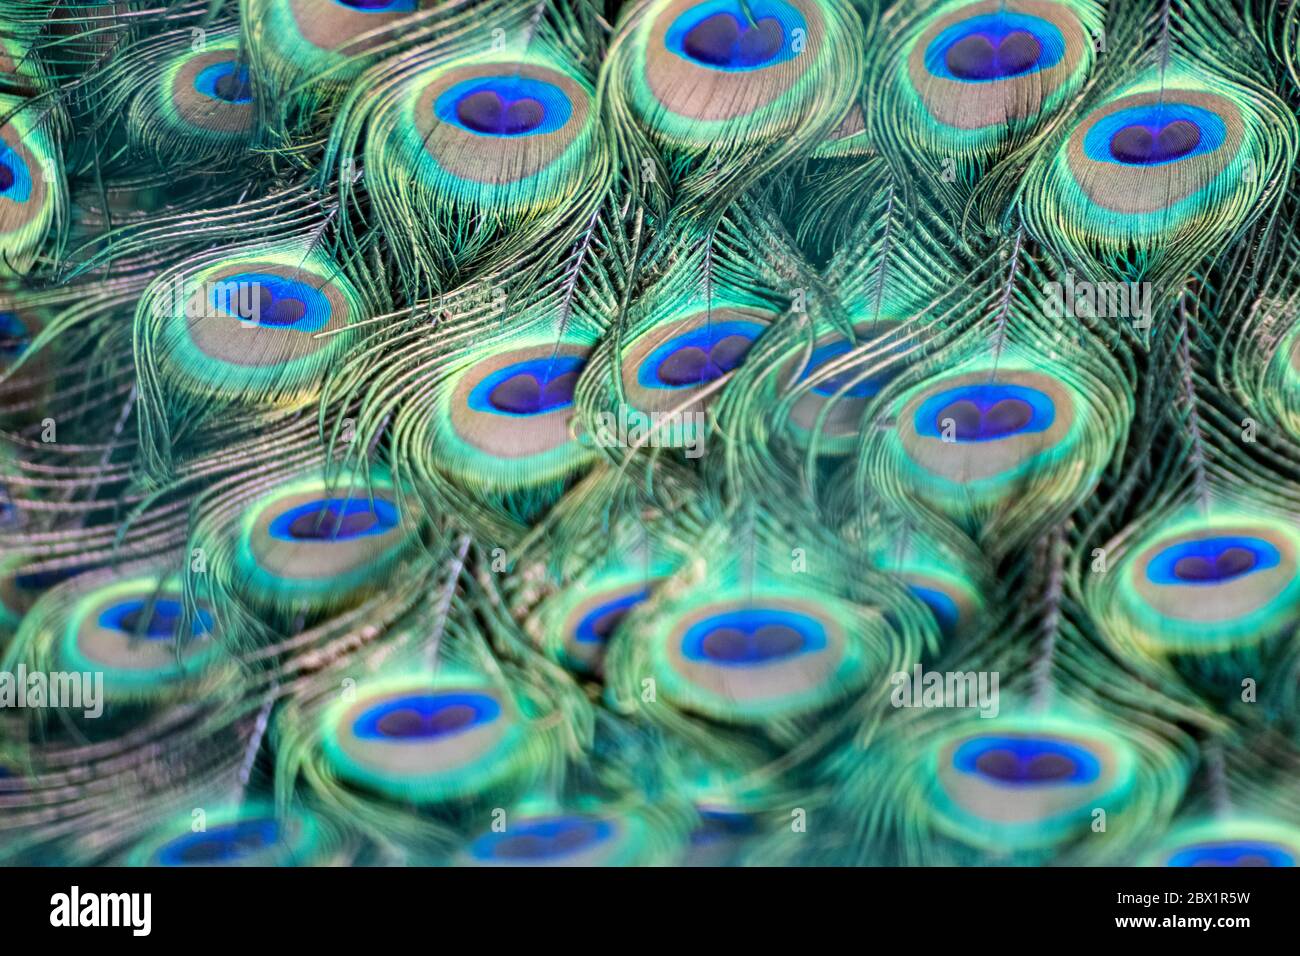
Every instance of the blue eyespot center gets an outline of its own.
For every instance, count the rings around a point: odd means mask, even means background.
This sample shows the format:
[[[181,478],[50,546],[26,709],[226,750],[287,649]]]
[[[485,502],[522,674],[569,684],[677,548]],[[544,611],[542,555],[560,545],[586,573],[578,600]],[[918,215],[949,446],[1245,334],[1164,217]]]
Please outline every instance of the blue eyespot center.
[[[914,584],[909,584],[908,589],[929,608],[937,623],[942,634],[946,636],[951,636],[956,632],[960,618],[958,607],[949,595],[941,591]]]
[[[195,89],[206,96],[231,104],[242,104],[251,102],[253,98],[252,88],[248,69],[233,60],[224,62],[211,64],[201,70],[194,79]]]
[[[976,16],[952,25],[938,34],[926,49],[924,60],[926,70],[933,75],[955,81],[976,83],[1004,80],[1051,68],[1059,63],[1065,52],[1064,37],[1056,26],[1045,19],[1025,14],[1003,12]]]
[[[846,384],[857,379],[852,386],[841,393],[844,398],[868,398],[873,396],[894,377],[893,372],[886,370],[879,374],[864,379],[858,378],[858,372],[851,367],[819,383],[810,390],[819,396],[833,396],[839,394]],[[808,378],[819,369],[853,350],[854,346],[846,340],[841,339],[814,349],[801,380]]]
[[[86,569],[80,566],[27,573],[15,575],[13,581],[16,588],[26,591],[40,591],[52,587],[81,573]]]
[[[1083,142],[1084,155],[1094,161],[1144,167],[1159,166],[1216,151],[1226,139],[1226,126],[1219,116],[1204,108],[1184,103],[1168,102],[1137,105],[1117,110],[1097,121],[1088,129]]]
[[[22,156],[6,144],[0,142],[0,197],[17,202],[26,202],[30,196],[33,184],[30,172]]]
[[[682,642],[682,653],[689,659],[726,667],[739,667],[765,665],[824,649],[827,643],[825,630],[819,622],[802,614],[778,609],[753,608],[727,612],[700,621],[687,629]]]
[[[807,25],[801,13],[783,0],[752,0],[745,6],[735,0],[708,0],[680,14],[669,27],[665,36],[665,46],[678,56],[711,69],[726,71],[744,71],[760,69],[793,59],[805,47],[797,38],[807,37]]]
[[[683,50],[694,59],[713,66],[755,66],[772,60],[779,51],[784,39],[780,23],[773,17],[767,17],[745,25],[730,13],[717,13],[703,20],[687,31],[683,39]]]
[[[1187,847],[1172,854],[1166,862],[1169,867],[1292,867],[1296,865],[1295,857],[1285,849],[1274,844],[1265,842],[1228,840],[1203,843]]]
[[[276,517],[271,523],[269,532],[275,539],[298,541],[343,541],[383,534],[398,525],[398,511],[391,502],[377,497],[373,499],[364,491],[359,491],[355,497],[332,497],[304,503],[293,508]]]
[[[457,116],[463,124],[476,131],[490,135],[511,136],[532,131],[542,124],[544,117],[544,108],[540,102],[530,97],[508,100],[493,90],[482,90],[465,96],[456,106]]]
[[[30,334],[26,325],[16,313],[10,312],[0,312],[0,356],[9,359],[15,359],[23,354],[30,343]],[[3,184],[3,173],[0,173],[0,193],[6,188]],[[0,166],[0,170],[8,168]]]
[[[476,385],[468,397],[469,407],[476,411],[525,417],[542,414],[569,407],[573,404],[574,391],[584,363],[581,357],[556,355],[550,358],[538,358],[512,364],[494,372]]]
[[[120,631],[131,636],[152,640],[170,640],[176,635],[184,614],[184,608],[180,601],[168,598],[160,598],[152,602],[151,610],[147,599],[133,599],[116,604],[105,610],[98,617],[99,627]],[[212,616],[206,609],[198,608],[191,620],[191,636],[199,637],[212,631]]]
[[[1276,547],[1264,539],[1237,535],[1226,535],[1181,542],[1159,551],[1148,563],[1147,576],[1153,583],[1171,585],[1217,585],[1238,579],[1253,573],[1278,566],[1282,556]]]
[[[352,731],[358,738],[388,740],[431,740],[451,736],[491,722],[499,716],[501,708],[498,702],[486,694],[448,692],[413,694],[386,701],[367,710],[357,718]]]
[[[963,742],[953,755],[953,768],[963,773],[976,775],[1003,785],[1018,787],[1027,787],[1060,784],[1088,784],[1100,776],[1100,762],[1084,748],[1069,742],[1047,738],[986,736]]]
[[[702,846],[754,834],[758,829],[758,824],[752,815],[729,810],[706,808],[698,808],[700,823],[692,833],[690,838],[693,845]]]
[[[556,817],[520,822],[511,826],[507,832],[486,834],[474,841],[470,852],[476,859],[522,861],[556,859],[580,852],[609,839],[614,833],[614,826],[605,820],[576,817]]]
[[[593,609],[581,619],[576,629],[575,640],[581,643],[605,644],[632,609],[647,598],[649,590],[641,590],[636,592],[624,595]]]
[[[1013,76],[1028,72],[1037,64],[1042,51],[1041,43],[1031,34],[1024,31],[1014,31],[1002,37],[972,34],[958,41],[947,50],[945,61],[950,70],[962,79],[983,80]]]
[[[530,77],[518,76],[479,77],[455,84],[438,96],[434,104],[434,113],[440,120],[477,135],[499,137],[519,137],[556,132],[568,122],[573,108],[566,93],[556,85]]]
[[[417,7],[417,0],[335,0],[342,5],[362,13],[391,12],[413,12]]]
[[[685,388],[708,383],[733,370],[741,364],[762,329],[761,325],[749,322],[727,321],[706,325],[676,337],[655,349],[642,364],[637,376],[640,386],[650,388]]]
[[[208,291],[210,308],[217,314],[223,313],[239,320],[271,327],[289,328],[306,333],[319,331],[328,323],[331,311],[329,300],[323,292],[305,282],[270,273],[244,273],[212,282]]]
[[[1055,418],[1055,408],[1049,396],[1035,389],[1017,385],[1001,384],[963,386],[934,395],[922,403],[915,413],[915,426],[918,433],[930,437],[948,438],[959,443],[994,441],[1018,435],[1042,432],[1050,428]]]
[[[254,819],[223,824],[202,832],[187,834],[165,845],[159,852],[158,859],[164,865],[206,864],[232,861],[257,853],[276,843],[280,837],[278,823],[272,819]]]
[[[1111,138],[1110,149],[1112,156],[1121,162],[1132,164],[1149,165],[1164,163],[1187,156],[1200,143],[1201,132],[1191,121],[1176,119],[1158,128],[1143,124],[1131,125],[1117,131]]]

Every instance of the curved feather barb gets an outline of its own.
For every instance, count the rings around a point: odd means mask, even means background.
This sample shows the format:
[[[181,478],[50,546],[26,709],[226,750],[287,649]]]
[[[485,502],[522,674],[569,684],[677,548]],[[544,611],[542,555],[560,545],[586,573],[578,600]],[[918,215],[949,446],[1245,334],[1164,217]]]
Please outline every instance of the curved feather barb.
[[[0,0],[0,862],[164,866],[1154,865],[1291,866],[1300,862],[1300,642],[1300,136],[1300,21],[1287,5],[1192,0],[888,0],[273,0],[81,3]]]

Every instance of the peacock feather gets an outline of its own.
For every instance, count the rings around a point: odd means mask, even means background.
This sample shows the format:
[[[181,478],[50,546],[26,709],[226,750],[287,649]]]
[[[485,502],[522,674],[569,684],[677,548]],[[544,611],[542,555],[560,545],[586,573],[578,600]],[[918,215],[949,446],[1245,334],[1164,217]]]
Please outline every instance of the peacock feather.
[[[80,3],[0,1],[0,862],[151,866],[1294,865],[1300,860],[1300,396],[1300,20],[1289,4],[1199,0],[272,0]],[[44,676],[44,693],[18,703],[16,674]]]

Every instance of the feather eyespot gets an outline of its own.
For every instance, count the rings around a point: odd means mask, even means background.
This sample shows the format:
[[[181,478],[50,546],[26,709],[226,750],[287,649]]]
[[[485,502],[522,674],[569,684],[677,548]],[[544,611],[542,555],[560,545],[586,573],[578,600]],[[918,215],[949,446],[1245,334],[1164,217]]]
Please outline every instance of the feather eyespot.
[[[158,863],[165,866],[190,865],[219,865],[255,855],[274,846],[280,837],[279,827],[275,819],[245,819],[217,826],[207,830],[182,836],[158,850]]]
[[[469,394],[468,403],[473,410],[519,416],[530,416],[543,414],[571,407],[577,379],[585,364],[584,358],[573,355],[556,355],[555,357],[528,359],[498,370],[482,379]]]
[[[27,324],[18,313],[11,311],[2,311],[0,315],[0,361],[10,362],[19,357],[25,352],[31,340],[31,333]],[[4,179],[0,175],[0,183]]]
[[[997,441],[1017,435],[1043,432],[1051,428],[1055,418],[1055,408],[1050,396],[1032,387],[993,383],[965,385],[930,396],[914,411],[916,434],[932,437],[942,437],[959,443]]]
[[[142,598],[131,599],[114,604],[101,612],[98,617],[98,624],[101,628],[114,629],[134,638],[139,637],[150,641],[175,639],[180,630],[184,614],[184,607],[180,601],[164,597],[152,601]],[[192,638],[200,638],[212,631],[212,617],[206,610],[201,608],[196,610],[190,623],[190,633]]]
[[[1182,257],[1218,241],[1215,237],[1235,229],[1257,204],[1271,159],[1267,135],[1281,104],[1220,79],[1204,82],[1200,74],[1185,66],[1139,78],[1121,92],[1083,115],[1055,155],[1044,162],[1041,174],[1032,178],[1032,198],[1027,204],[1027,225],[1050,245],[1070,246],[1069,256],[1100,259],[1108,269],[1132,270],[1126,263],[1147,262],[1147,274],[1167,255]]]
[[[681,389],[704,385],[732,371],[739,366],[764,327],[759,322],[721,321],[692,329],[663,343],[653,350],[638,370],[638,384],[647,388]]]
[[[457,83],[438,96],[434,104],[434,110],[439,119],[474,134],[498,137],[520,137],[552,133],[564,127],[572,114],[573,107],[566,93],[554,83],[526,76],[484,76]]]
[[[211,608],[201,604],[187,609],[176,583],[162,583],[154,577],[139,577],[103,584],[87,583],[86,590],[74,600],[58,648],[61,665],[71,670],[91,670],[103,672],[106,692],[110,698],[146,697],[168,692],[200,677],[216,662],[222,650],[215,638],[215,621]]]
[[[1005,786],[1017,787],[1050,786],[1064,783],[1085,784],[1096,780],[1100,772],[1100,763],[1088,750],[1068,741],[1048,738],[1006,737],[991,735],[966,741],[953,753],[953,765],[959,772],[979,775],[983,779]]]
[[[826,648],[825,631],[819,623],[802,615],[778,610],[746,609],[725,613],[693,625],[683,637],[681,652],[688,659],[724,667],[737,667],[768,664]]]
[[[978,160],[988,156],[1015,136],[1023,135],[1054,111],[1083,84],[1096,56],[1091,37],[1102,26],[1096,9],[1092,4],[1044,0],[984,1],[946,4],[916,24],[901,48],[895,82],[889,101],[908,138],[941,155],[966,155]]]
[[[450,676],[436,680],[394,680],[368,691],[354,701],[339,701],[322,715],[323,757],[335,775],[352,784],[397,799],[426,803],[468,797],[491,788],[508,787],[531,774],[538,753],[530,746],[531,734],[514,702],[501,691]]]
[[[696,402],[689,401],[691,394],[717,388],[712,384],[741,366],[757,340],[776,314],[762,307],[725,305],[706,310],[680,312],[673,310],[654,318],[632,335],[624,347],[620,362],[624,399],[627,405],[641,413],[674,412],[682,415],[683,427],[694,429],[693,416],[702,414],[714,396],[709,392]]]
[[[576,410],[574,403],[575,388],[587,362],[593,339],[572,331],[559,339],[531,338],[476,350],[440,384],[439,413],[429,422],[431,447],[437,466],[493,487],[522,487],[540,485],[565,475],[592,457],[593,451],[578,440],[571,428]]]
[[[1297,865],[1296,858],[1291,850],[1276,845],[1257,841],[1223,841],[1190,846],[1171,854],[1165,864],[1170,867],[1293,867]]]
[[[200,93],[212,99],[231,104],[244,104],[253,102],[253,94],[247,66],[239,65],[234,59],[205,65],[194,78],[194,88]]]
[[[808,445],[817,430],[817,449],[820,454],[837,455],[849,452],[861,428],[862,418],[869,401],[901,372],[905,364],[894,356],[901,349],[892,336],[900,324],[889,320],[857,323],[854,327],[855,343],[837,332],[818,338],[796,383],[816,379],[815,383],[800,394],[790,409],[790,425],[796,440],[802,446]],[[839,364],[843,356],[864,346],[870,346],[869,352],[861,359],[827,377],[820,374],[829,364]],[[794,370],[796,359],[788,367]]]
[[[0,96],[0,111],[11,117],[0,130],[0,273],[21,274],[26,272],[38,247],[44,240],[66,198],[66,186],[62,176],[60,154],[51,147],[49,136],[41,122],[32,120],[11,97]]]
[[[202,829],[194,830],[194,815],[189,812],[165,823],[130,850],[124,859],[129,865],[163,867],[224,867],[306,865],[320,862],[338,838],[321,818],[297,808],[281,815],[265,801],[252,801],[236,805],[205,806]]]
[[[342,6],[363,13],[385,13],[412,12],[418,8],[417,0],[332,0]]]
[[[638,589],[611,599],[590,610],[578,623],[574,633],[573,640],[579,643],[602,645],[606,643],[632,609],[644,601],[649,593],[647,589]]]
[[[941,512],[976,534],[996,526],[998,533],[989,537],[1003,545],[1033,535],[1039,526],[1092,487],[1109,461],[1128,411],[1111,393],[1096,388],[1093,380],[1067,365],[1025,358],[991,364],[973,360],[968,371],[955,370],[903,390],[888,407],[897,426],[872,430],[864,436],[867,445],[896,479],[883,487],[904,508]],[[1014,525],[1003,524],[1005,514],[1015,511]]]
[[[1286,631],[1300,616],[1300,575],[1297,562],[1300,540],[1287,526],[1277,526],[1243,514],[1227,513],[1215,516],[1192,517],[1152,528],[1117,558],[1115,580],[1098,582],[1096,595],[1107,635],[1121,646],[1145,655],[1215,655],[1230,649],[1263,646]]]
[[[779,592],[759,591],[750,601],[724,592],[717,599],[682,605],[645,624],[648,634],[622,634],[617,640],[648,641],[649,666],[662,695],[676,707],[729,723],[754,724],[780,716],[807,714],[833,705],[870,675],[865,631],[851,623],[848,611],[833,599],[817,600]]]
[[[807,20],[796,7],[780,0],[759,0],[745,8],[733,0],[708,0],[681,13],[669,26],[664,37],[665,46],[676,54],[697,64],[718,70],[747,71],[766,68],[799,56],[803,49],[793,39],[807,32]]]
[[[982,14],[961,21],[939,33],[926,48],[924,61],[927,70],[934,76],[971,83],[996,81],[1020,77],[1030,72],[1051,69],[1066,55],[1066,41],[1060,29],[1053,23],[1041,17],[1008,11],[994,14]]]
[[[990,731],[949,732],[932,752],[932,770],[917,768],[925,774],[933,773],[929,800],[935,824],[950,836],[970,845],[1029,850],[1042,848],[1088,833],[1092,808],[1105,805],[1114,813],[1131,799],[1139,762],[1131,746],[1102,726],[1055,717],[1017,716],[999,719],[1004,727]]]
[[[560,592],[540,608],[537,624],[541,646],[550,658],[578,673],[599,676],[603,671],[604,659],[610,643],[621,631],[630,615],[649,598],[654,588],[669,571],[669,565],[655,562],[649,567],[635,567],[616,562],[582,579],[582,583]]]
[[[776,140],[805,125],[828,126],[850,109],[852,57],[833,56],[831,50],[855,52],[851,26],[840,7],[804,0],[650,0],[645,16],[631,23],[630,43],[621,48],[613,67],[634,114],[656,138],[688,152],[747,147]],[[828,101],[832,116],[817,112]]]
[[[513,825],[508,832],[486,834],[476,839],[469,847],[469,854],[478,862],[526,864],[550,863],[584,855],[613,839],[617,832],[615,824],[609,820],[579,816],[555,816],[526,819]]]
[[[30,198],[32,187],[32,178],[26,162],[18,152],[6,146],[0,145],[0,197],[16,203],[24,203]]]
[[[362,319],[366,310],[359,292],[337,268],[317,253],[294,246],[255,253],[230,253],[207,265],[161,276],[150,288],[140,306],[165,383],[210,402],[215,395],[226,402],[298,406],[311,401],[332,358],[345,352],[354,337],[351,326]]]
[[[1092,124],[1083,138],[1083,153],[1094,162],[1113,162],[1130,166],[1155,167],[1215,152],[1223,143],[1228,132],[1221,117],[1210,110],[1174,101],[1143,104],[1113,111]]]
[[[357,481],[333,485],[322,478],[303,478],[251,501],[238,521],[233,569],[242,595],[259,606],[293,608],[303,605],[334,607],[354,601],[369,586],[393,573],[415,542],[415,529],[402,521],[393,486],[385,475],[374,475],[368,484]]]
[[[1175,828],[1143,862],[1147,865],[1170,867],[1208,867],[1287,868],[1300,866],[1300,831],[1284,823],[1265,817],[1229,816],[1221,819],[1193,821]]]
[[[482,694],[449,693],[437,694],[414,694],[385,701],[360,714],[353,724],[352,732],[357,738],[392,740],[436,739],[467,731],[477,725],[489,723],[500,715],[501,708],[495,698]]]

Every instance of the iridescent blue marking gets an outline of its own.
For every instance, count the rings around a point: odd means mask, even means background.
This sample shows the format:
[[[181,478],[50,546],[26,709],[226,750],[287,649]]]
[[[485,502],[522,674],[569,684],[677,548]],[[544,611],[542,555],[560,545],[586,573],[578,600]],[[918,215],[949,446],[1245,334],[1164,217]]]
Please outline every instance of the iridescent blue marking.
[[[202,69],[195,77],[194,84],[196,91],[210,98],[226,103],[241,104],[252,102],[252,95],[247,66],[239,66],[237,76],[235,61],[210,64]]]
[[[1020,13],[1004,12],[976,16],[952,25],[938,34],[925,50],[924,67],[931,75],[958,82],[992,82],[1052,68],[1064,57],[1066,44],[1060,30],[1048,20]],[[1030,46],[1030,38],[1037,48]]]
[[[750,346],[741,342],[743,349],[736,355],[737,350],[728,348],[733,343],[725,340],[742,339],[751,344],[765,328],[760,323],[741,321],[724,321],[701,326],[672,338],[652,351],[643,361],[637,371],[637,382],[642,388],[673,389],[694,387],[714,380],[739,365]],[[674,375],[669,374],[668,368],[680,362],[684,354],[694,354],[699,370],[698,376],[688,376],[688,380],[673,381]],[[723,343],[723,350],[715,350],[719,343]]]
[[[1170,867],[1225,866],[1296,867],[1295,857],[1288,850],[1271,843],[1243,840],[1207,843],[1190,846],[1173,853],[1165,864]]]
[[[509,825],[505,832],[484,834],[472,843],[469,852],[475,859],[487,861],[513,861],[524,862],[561,859],[587,850],[610,839],[615,834],[615,828],[610,821],[577,816],[571,817],[560,816],[519,822]]]
[[[576,356],[556,356],[552,358],[541,357],[509,365],[488,375],[473,388],[467,399],[468,406],[475,411],[514,417],[527,417],[569,407],[573,405],[573,391],[576,380],[586,361]]]
[[[1043,432],[1051,427],[1055,419],[1055,407],[1050,396],[1033,388],[1012,384],[991,383],[965,385],[943,391],[923,401],[914,414],[914,426],[917,434],[943,440],[943,419],[951,415],[951,407],[959,402],[968,402],[974,405],[980,414],[982,430],[988,412],[1003,402],[1018,402],[1028,406],[1029,416],[1027,422],[1011,431],[962,435],[960,425],[954,439],[959,443],[1002,440],[1011,436]]]
[[[1046,786],[1066,783],[1082,785],[1095,781],[1101,773],[1101,762],[1085,748],[1068,742],[1046,738],[1035,739],[1019,737],[986,736],[967,741],[959,746],[953,756],[953,766],[959,772],[975,775],[1009,786]]]
[[[822,650],[828,645],[825,630],[821,623],[802,614],[779,609],[753,608],[726,612],[700,621],[689,627],[682,638],[681,652],[687,659],[725,667],[761,666]]]
[[[386,701],[363,712],[353,723],[353,733],[357,738],[383,741],[428,740],[449,736],[492,722],[501,714],[500,704],[489,695],[463,692],[417,693]]]
[[[576,627],[574,637],[575,641],[581,643],[604,644],[621,619],[634,607],[648,598],[649,590],[641,590],[636,592],[627,594],[594,608],[583,617]]]
[[[1226,535],[1181,542],[1170,546],[1157,553],[1148,563],[1146,573],[1149,580],[1156,584],[1191,586],[1216,585],[1252,573],[1279,566],[1282,556],[1274,545],[1263,539],[1244,536]],[[1188,572],[1194,567],[1201,573],[1193,574]]]
[[[856,348],[845,338],[814,348],[806,369],[800,377],[801,381],[808,378],[819,369]],[[892,369],[885,369],[875,375],[856,381],[854,385],[843,392],[841,398],[868,398],[877,394],[897,373]],[[830,397],[839,393],[844,384],[854,379],[858,374],[852,367],[814,386],[811,390],[814,394]]]
[[[26,350],[30,343],[30,333],[26,325],[15,312],[0,312],[0,358],[11,360],[20,357]]]
[[[1134,105],[1112,113],[1094,123],[1084,138],[1083,151],[1093,161],[1129,166],[1159,166],[1215,151],[1224,143],[1227,127],[1218,115],[1203,108],[1181,103]],[[1145,130],[1156,145],[1161,131],[1180,121],[1195,125],[1200,140],[1189,150],[1164,156],[1154,144],[1153,151],[1146,159],[1126,161],[1117,157],[1115,145],[1139,130]]]
[[[45,590],[73,577],[81,573],[86,569],[80,566],[19,574],[14,577],[14,586],[21,590],[32,591]]]
[[[160,598],[153,602],[153,612],[144,628],[139,627],[139,619],[143,614],[149,602],[144,599],[133,599],[114,604],[100,613],[97,620],[100,628],[116,630],[149,640],[170,640],[175,636],[183,615],[183,605],[175,599]],[[198,637],[210,633],[213,625],[211,613],[199,607],[191,620],[191,636]]]
[[[358,13],[411,13],[420,5],[414,0],[333,0],[341,7],[345,7]]]
[[[338,4],[353,11],[363,13],[409,13],[417,9],[418,5],[417,0],[333,0]]]
[[[162,866],[216,865],[236,861],[262,851],[276,843],[280,839],[278,823],[272,819],[254,819],[222,824],[201,832],[186,834],[164,845],[157,851],[157,862]]]
[[[442,121],[476,135],[515,137],[552,133],[564,127],[572,113],[572,106],[565,92],[556,85],[534,78],[519,76],[469,78],[443,91],[434,104],[434,113]],[[497,113],[485,112],[482,104],[492,105],[491,97],[495,97]]]
[[[291,328],[298,332],[309,333],[319,331],[331,320],[330,300],[322,291],[305,282],[270,273],[249,272],[230,275],[209,283],[208,298],[211,309],[240,320],[267,326]]]
[[[0,142],[0,198],[22,203],[30,198],[33,184],[29,168],[21,155],[5,143]]]
[[[319,499],[298,505],[276,516],[269,525],[269,535],[279,540],[299,542],[304,540],[323,541],[346,541],[383,534],[397,526],[399,517],[396,507],[390,502],[378,497],[371,499],[368,493],[361,491],[354,497],[339,496]]]
[[[728,72],[741,72],[762,69],[795,59],[805,49],[794,42],[795,35],[808,37],[807,22],[800,11],[782,0],[749,0],[748,15],[737,0],[707,0],[680,14],[667,29],[664,43],[669,51],[697,66]]]
[[[950,636],[956,632],[960,619],[960,613],[957,605],[949,595],[941,591],[909,583],[908,589],[930,609],[943,635]]]
[[[698,808],[700,823],[691,833],[690,840],[693,845],[702,846],[752,835],[758,831],[758,824],[752,815],[729,810],[705,808]]]

